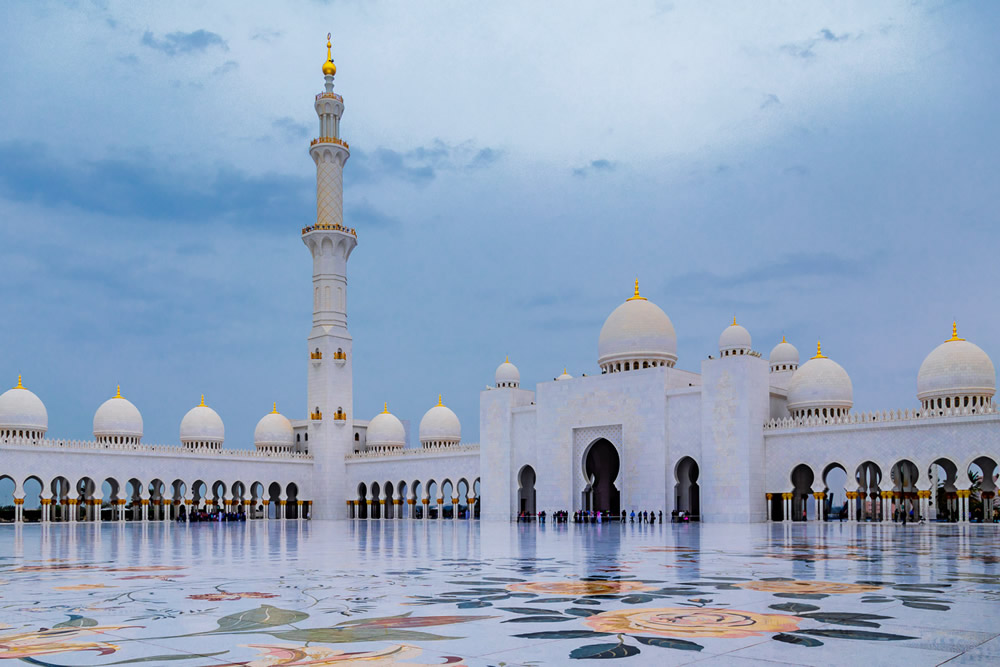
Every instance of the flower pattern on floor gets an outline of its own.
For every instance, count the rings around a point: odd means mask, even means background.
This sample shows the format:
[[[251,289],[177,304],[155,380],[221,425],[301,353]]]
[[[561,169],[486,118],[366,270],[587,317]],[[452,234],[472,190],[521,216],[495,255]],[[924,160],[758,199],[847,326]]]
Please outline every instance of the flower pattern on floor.
[[[156,664],[273,666],[562,664],[576,659],[615,659],[641,655],[646,662],[681,664],[720,654],[752,659],[825,664],[859,648],[874,663],[924,656],[915,662],[940,663],[962,654],[985,657],[1000,640],[994,609],[1000,598],[1000,572],[990,558],[1000,535],[994,526],[920,526],[813,524],[740,526],[684,525],[514,525],[456,521],[343,523],[277,522],[236,525],[167,524],[0,526],[0,618],[9,627],[0,631],[0,659],[22,659],[39,666]]]
[[[662,636],[676,638],[739,638],[799,630],[801,618],[783,614],[765,614],[727,609],[703,607],[699,608],[683,607],[678,608],[626,609],[604,612],[585,619],[585,624],[599,632]]]

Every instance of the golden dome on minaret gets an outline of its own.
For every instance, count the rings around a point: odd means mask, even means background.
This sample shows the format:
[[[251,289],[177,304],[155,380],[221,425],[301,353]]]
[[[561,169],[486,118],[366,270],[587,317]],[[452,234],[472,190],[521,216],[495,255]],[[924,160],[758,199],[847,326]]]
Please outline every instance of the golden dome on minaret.
[[[335,64],[332,60],[331,47],[332,49],[331,38],[331,33],[328,33],[328,37],[327,48],[328,52],[326,61],[322,67],[323,74],[326,76],[335,76],[337,69]]]

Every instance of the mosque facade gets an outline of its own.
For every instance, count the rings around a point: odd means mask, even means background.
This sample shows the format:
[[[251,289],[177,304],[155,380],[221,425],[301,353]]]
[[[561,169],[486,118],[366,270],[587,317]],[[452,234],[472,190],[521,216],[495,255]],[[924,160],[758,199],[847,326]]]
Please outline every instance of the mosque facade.
[[[801,364],[799,350],[783,339],[766,358],[752,347],[751,334],[734,320],[719,336],[718,352],[701,361],[697,371],[678,369],[677,338],[671,318],[634,286],[632,294],[607,317],[598,337],[597,373],[575,377],[565,373],[532,389],[521,387],[519,370],[507,359],[497,368],[492,386],[480,394],[479,443],[464,442],[459,418],[440,398],[419,421],[419,447],[408,447],[406,425],[387,408],[368,421],[354,416],[352,346],[347,317],[347,265],[359,236],[343,219],[343,172],[351,151],[340,130],[345,101],[334,89],[335,69],[328,40],[323,91],[314,97],[319,133],[308,148],[317,170],[317,217],[300,234],[313,260],[313,323],[306,340],[307,404],[304,418],[290,421],[273,406],[255,428],[254,449],[226,448],[223,419],[203,399],[182,418],[178,444],[144,444],[142,415],[119,391],[96,409],[92,441],[52,438],[45,404],[21,382],[0,396],[0,477],[14,482],[15,520],[70,521],[174,520],[189,517],[193,510],[227,510],[253,520],[321,519],[512,520],[516,515],[559,510],[601,512],[604,517],[644,510],[714,522],[825,520],[835,513],[850,521],[886,521],[897,515],[967,521],[993,517],[1000,460],[1000,414],[994,402],[996,375],[989,355],[957,332],[929,353],[919,369],[913,407],[861,414],[853,411],[853,386],[846,370],[817,347],[816,354]]]

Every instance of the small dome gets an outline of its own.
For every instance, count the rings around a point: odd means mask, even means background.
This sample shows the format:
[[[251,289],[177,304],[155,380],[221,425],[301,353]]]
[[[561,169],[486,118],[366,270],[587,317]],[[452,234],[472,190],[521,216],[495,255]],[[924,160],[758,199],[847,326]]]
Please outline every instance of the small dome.
[[[623,368],[630,362],[653,362],[657,365],[673,366],[677,359],[677,343],[675,330],[670,319],[663,310],[639,294],[638,281],[636,281],[634,295],[619,306],[608,316],[601,330],[599,338],[599,365],[607,372],[617,371],[620,362]]]
[[[556,381],[562,381],[572,379],[573,377],[572,375],[568,374],[567,370],[564,367],[564,370],[562,374],[556,378]]]
[[[495,374],[495,383],[497,388],[510,387],[515,388],[519,387],[520,379],[519,371],[515,365],[509,362],[509,357],[504,362],[497,367]]]
[[[200,444],[221,445],[224,440],[224,425],[220,416],[212,409],[204,404],[204,395],[199,405],[187,412],[182,420],[180,428],[180,439],[183,444]]]
[[[400,420],[388,411],[386,403],[383,412],[379,414],[370,421],[366,433],[366,444],[369,448],[374,447],[404,447],[406,442],[405,428]]]
[[[450,408],[444,406],[440,395],[438,404],[426,412],[419,425],[419,439],[422,444],[436,443],[447,444],[458,444],[461,440],[461,425],[457,416]]]
[[[829,409],[829,414],[819,416],[838,416],[849,411],[853,404],[853,387],[848,374],[840,365],[823,355],[818,343],[816,355],[798,368],[793,374],[789,384],[787,402],[788,410],[795,416],[802,416],[802,413],[812,410],[815,417],[816,410]]]
[[[122,397],[119,386],[115,397],[107,400],[97,409],[93,421],[93,434],[99,440],[116,437],[139,440],[143,434],[143,420],[140,412],[130,401]]]
[[[719,337],[719,346],[720,354],[724,355],[729,354],[745,354],[751,351],[751,336],[747,329],[737,323],[734,316],[733,324],[726,328]]]
[[[943,397],[982,396],[991,397],[995,394],[996,384],[996,376],[993,364],[989,356],[978,346],[957,336],[957,323],[953,328],[952,338],[939,345],[925,358],[919,370],[917,383],[919,400]]]
[[[254,431],[254,443],[257,448],[273,447],[280,448],[291,448],[294,444],[294,436],[292,424],[286,417],[277,411],[275,402],[272,412],[260,419]]]
[[[35,434],[43,434],[47,429],[47,411],[42,401],[32,392],[24,388],[19,375],[17,385],[13,388],[0,395],[0,432],[8,431],[12,432],[25,431]]]
[[[772,349],[769,358],[772,373],[773,372],[790,370],[794,370],[798,367],[799,361],[799,352],[795,346],[787,342],[783,336],[782,341]]]

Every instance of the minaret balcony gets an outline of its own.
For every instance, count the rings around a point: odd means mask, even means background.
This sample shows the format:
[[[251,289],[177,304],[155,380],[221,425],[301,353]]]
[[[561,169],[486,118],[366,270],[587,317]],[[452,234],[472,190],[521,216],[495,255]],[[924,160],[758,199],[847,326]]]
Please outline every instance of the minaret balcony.
[[[316,94],[315,98],[317,101],[323,99],[334,99],[342,103],[343,103],[343,98],[338,94],[329,92],[322,93]]]
[[[311,141],[310,146],[314,146],[321,143],[329,143],[341,146],[349,150],[349,144],[343,140],[339,138],[335,137],[319,137]]]
[[[336,424],[342,426],[346,423],[347,417],[346,413],[343,411],[338,409],[334,414],[333,418]]]
[[[314,421],[318,421],[322,420],[323,416],[321,411],[317,410],[315,412],[311,412],[310,415],[310,419]]]
[[[346,363],[347,357],[346,353],[340,350],[338,350],[333,354],[333,358],[335,362],[339,365],[343,365]]]
[[[322,352],[318,350],[314,352],[310,353],[310,358],[315,361],[321,360],[323,357]]]

